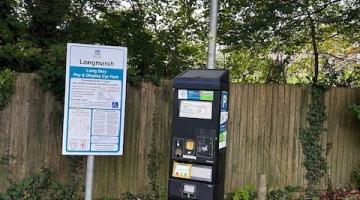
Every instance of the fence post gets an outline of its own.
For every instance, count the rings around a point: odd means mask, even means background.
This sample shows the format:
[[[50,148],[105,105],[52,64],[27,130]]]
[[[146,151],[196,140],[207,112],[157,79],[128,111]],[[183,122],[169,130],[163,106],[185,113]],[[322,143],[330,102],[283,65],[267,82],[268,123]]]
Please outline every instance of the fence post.
[[[266,200],[267,189],[266,182],[266,175],[264,174],[260,174],[262,175],[259,175],[258,183],[257,200]]]

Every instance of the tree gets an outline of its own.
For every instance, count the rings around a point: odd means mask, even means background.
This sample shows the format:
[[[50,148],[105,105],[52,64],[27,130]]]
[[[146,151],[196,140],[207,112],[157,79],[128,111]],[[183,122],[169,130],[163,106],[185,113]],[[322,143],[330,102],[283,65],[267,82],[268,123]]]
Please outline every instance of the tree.
[[[247,0],[241,1],[223,0],[220,15],[220,31],[221,42],[232,49],[249,48],[253,49],[267,47],[271,47],[273,52],[279,52],[290,55],[296,52],[307,44],[311,44],[313,57],[313,76],[312,81],[317,83],[319,74],[319,56],[323,53],[319,51],[319,44],[340,35],[346,35],[352,38],[358,37],[358,27],[359,21],[360,3],[355,0],[349,0],[345,1],[339,0],[304,0],[300,1],[296,0],[283,1],[279,0],[263,1],[258,1]],[[352,30],[353,35],[348,34],[349,30]]]
[[[163,59],[163,64],[158,66],[157,67],[161,76],[165,78],[171,78],[188,68],[197,68],[205,66],[206,56],[206,46],[207,24],[204,19],[205,17],[203,12],[200,11],[205,7],[201,2],[194,0],[187,0],[183,1],[179,0],[169,1],[159,1],[155,0],[147,1],[143,0],[139,4],[140,7],[144,8],[146,15],[146,25],[154,34],[154,41],[156,42],[158,49],[158,56]]]
[[[4,45],[8,43],[14,43],[19,37],[23,31],[23,24],[19,21],[17,17],[18,17],[15,11],[16,6],[16,2],[13,0],[4,0],[0,2],[0,45]]]
[[[0,2],[0,64],[0,70],[7,68],[23,72],[24,71],[30,72],[34,70],[36,65],[39,64],[38,61],[39,49],[33,48],[32,43],[25,40],[26,32],[26,24],[20,20],[18,14],[17,15],[18,6],[17,2],[13,0],[4,0]]]
[[[28,33],[31,39],[34,43],[40,47],[48,47],[52,43],[56,42],[60,35],[60,28],[68,12],[68,8],[70,4],[70,0],[24,0],[24,7],[26,11],[25,15],[25,19],[28,23]]]
[[[103,14],[95,25],[98,29],[97,40],[102,44],[124,46],[128,47],[129,58],[128,63],[132,75],[143,77],[151,77],[156,69],[156,67],[160,65],[162,60],[156,55],[157,51],[155,42],[153,40],[153,35],[150,30],[145,27],[145,14],[143,10],[135,7],[127,10],[120,10]]]

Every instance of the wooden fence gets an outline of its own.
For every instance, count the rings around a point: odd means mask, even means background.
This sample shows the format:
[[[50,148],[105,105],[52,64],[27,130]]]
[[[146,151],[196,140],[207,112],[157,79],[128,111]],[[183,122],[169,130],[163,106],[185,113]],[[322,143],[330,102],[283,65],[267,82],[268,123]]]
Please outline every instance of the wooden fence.
[[[228,143],[225,184],[227,193],[239,186],[248,183],[256,184],[258,174],[266,174],[268,178],[268,184],[271,189],[292,185],[305,186],[302,148],[298,138],[299,129],[307,125],[306,119],[307,105],[309,98],[309,91],[306,87],[287,85],[231,84]],[[9,184],[8,178],[18,181],[43,168],[50,168],[63,181],[68,180],[71,174],[69,157],[61,156],[62,120],[62,105],[48,92],[44,92],[39,85],[35,74],[19,74],[16,83],[16,91],[9,104],[4,110],[0,111],[0,192],[4,191]],[[168,171],[169,141],[171,127],[172,81],[163,81],[159,87],[153,85],[149,83],[143,83],[140,88],[128,87],[127,94],[124,156],[118,157],[96,157],[95,166],[94,197],[108,197],[117,198],[124,192],[144,193],[148,190],[147,164],[151,141],[154,139],[163,164],[159,170],[159,182],[165,191]],[[331,147],[327,156],[330,180],[323,180],[323,186],[330,181],[336,186],[348,185],[352,169],[360,163],[360,124],[348,109],[349,105],[356,103],[360,104],[360,89],[332,88],[326,93],[325,102],[327,119],[324,124],[323,148]]]

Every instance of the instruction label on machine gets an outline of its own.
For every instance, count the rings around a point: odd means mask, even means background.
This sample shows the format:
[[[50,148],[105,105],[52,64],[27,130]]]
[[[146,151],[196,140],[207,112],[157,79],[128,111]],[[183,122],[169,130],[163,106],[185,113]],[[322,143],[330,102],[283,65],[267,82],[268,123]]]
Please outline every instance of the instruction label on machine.
[[[189,118],[200,119],[212,119],[212,102],[214,99],[214,92],[212,91],[200,90],[178,90],[178,99],[180,100],[180,104],[179,117]]]
[[[226,147],[227,137],[228,119],[228,92],[224,91],[222,91],[221,96],[221,109],[220,120],[219,139],[219,149],[225,148]]]
[[[62,154],[67,155],[122,155],[123,151],[123,141],[125,106],[126,84],[126,71],[127,49],[122,47],[91,45],[68,43],[67,48],[66,79],[64,116]]]
[[[212,102],[199,101],[181,100],[180,104],[179,117],[191,118],[198,119],[212,119]]]

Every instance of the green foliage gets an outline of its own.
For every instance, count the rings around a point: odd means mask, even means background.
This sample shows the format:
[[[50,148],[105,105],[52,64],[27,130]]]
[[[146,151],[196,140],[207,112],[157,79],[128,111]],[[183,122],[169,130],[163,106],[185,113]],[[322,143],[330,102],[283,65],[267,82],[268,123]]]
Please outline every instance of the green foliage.
[[[360,189],[360,169],[358,166],[357,168],[353,169],[351,176],[351,180],[355,188]]]
[[[194,0],[182,1],[178,0],[168,1],[146,0],[128,1],[105,0],[91,1],[52,0],[48,1],[27,0],[23,1],[2,0],[0,6],[0,69],[9,68],[17,72],[37,72],[41,73],[43,87],[52,91],[61,100],[64,88],[64,73],[65,43],[70,42],[124,46],[128,47],[128,81],[135,86],[142,81],[150,81],[158,84],[161,78],[170,79],[188,68],[204,68],[206,59],[208,3]],[[231,79],[240,82],[283,83],[306,83],[313,72],[313,45],[309,43],[314,35],[319,50],[320,72],[319,79],[336,75],[337,85],[355,86],[359,85],[360,72],[355,56],[359,51],[355,38],[359,38],[358,28],[360,4],[354,0],[343,2],[326,0],[306,2],[291,1],[286,3],[275,1],[244,1],[224,0],[220,2],[219,35],[220,51],[224,51],[224,62],[218,62],[218,67],[231,69]],[[337,63],[333,68],[327,66],[324,59]],[[311,25],[315,25],[315,33],[311,33]]]
[[[26,178],[22,180],[19,184],[13,184],[7,189],[5,194],[0,194],[0,199],[4,200],[17,199],[40,199],[43,197],[48,197],[48,191],[51,184],[50,176],[50,172],[46,170],[34,175]],[[50,196],[52,197],[51,193],[50,195]]]
[[[163,154],[157,150],[155,132],[156,134],[158,123],[158,115],[159,117],[158,111],[159,109],[157,104],[154,108],[154,109],[152,117],[152,121],[153,129],[151,137],[150,150],[149,155],[148,153],[147,174],[149,179],[149,183],[151,191],[151,197],[155,200],[164,198],[164,192],[161,191],[162,189],[159,184],[158,181],[160,169],[163,164]]]
[[[293,193],[299,192],[301,188],[296,186],[286,186],[282,191],[282,189],[270,191],[267,195],[267,200],[286,200],[291,199],[291,198],[293,195]]]
[[[18,19],[17,10],[17,1],[13,0],[4,0],[0,1],[0,46],[9,43],[14,43],[24,31],[25,29],[25,25],[24,23],[19,21]]]
[[[11,43],[0,45],[0,60],[2,64],[0,67],[0,69],[4,69],[8,68],[14,71],[19,72],[32,72],[38,69],[42,64],[42,49],[32,46],[35,45],[31,42],[26,40],[20,40],[15,43]]]
[[[165,2],[152,0],[148,1],[130,1],[124,0],[120,1],[110,0],[89,1],[69,0],[62,1],[56,0],[44,1],[26,0],[20,3],[13,0],[6,0],[0,2],[0,60],[1,64],[0,69],[9,68],[17,72],[38,72],[42,77],[41,82],[45,90],[51,90],[61,101],[64,91],[65,43],[70,42],[124,46],[128,47],[128,79],[131,84],[137,85],[143,80],[158,83],[163,78],[172,78],[186,68],[203,65],[205,58],[206,41],[201,38],[204,21],[200,20],[202,17],[201,12],[195,13],[195,10],[201,8],[196,1],[183,2],[178,0]]]
[[[231,80],[235,82],[252,83],[262,83],[266,82],[267,72],[268,67],[271,63],[271,59],[264,58],[264,55],[258,54],[256,52],[243,50],[239,50],[237,51],[233,51],[227,54],[226,66],[230,71],[230,76]]]
[[[65,44],[52,45],[43,57],[43,59],[41,68],[36,72],[41,76],[40,83],[44,89],[52,92],[60,102],[64,100],[63,96],[65,92],[65,77],[66,51]]]
[[[222,6],[219,19],[220,23],[219,34],[222,42],[234,48],[246,46],[252,48],[262,48],[265,46],[273,46],[274,50],[282,50],[282,52],[290,52],[300,46],[312,41],[311,25],[316,25],[316,36],[318,41],[324,41],[331,38],[328,34],[346,27],[352,23],[356,23],[359,19],[355,13],[359,11],[359,3],[354,0],[343,2],[327,0],[309,1],[304,2],[298,1],[258,1],[246,0],[242,1],[224,0]],[[345,31],[337,33],[347,33]]]
[[[120,198],[123,200],[156,200],[153,195],[149,194],[138,194],[126,193]]]
[[[344,2],[342,1],[322,0],[314,1],[261,1],[245,0],[241,1],[227,0],[222,0],[219,15],[219,39],[225,49],[232,51],[242,49],[251,50],[257,52],[261,52],[265,49],[269,49],[269,55],[275,60],[274,55],[278,54],[291,57],[291,60],[304,66],[295,65],[290,62],[284,62],[285,65],[278,68],[267,67],[271,73],[275,73],[276,77],[281,78],[275,81],[283,80],[283,76],[278,76],[280,71],[289,78],[289,82],[294,83],[310,82],[306,79],[311,76],[314,82],[318,81],[318,76],[326,74],[328,69],[322,59],[328,59],[336,63],[337,72],[339,72],[338,83],[359,83],[352,78],[360,77],[356,74],[352,73],[350,69],[356,70],[359,65],[355,55],[359,52],[357,42],[360,34],[358,32],[359,21],[360,5],[359,1],[352,0]],[[298,60],[306,60],[311,61],[304,63]],[[348,45],[343,44],[353,43]]]
[[[15,81],[15,75],[11,70],[7,69],[0,71],[0,110],[3,109],[6,104],[13,93]]]
[[[80,197],[75,195],[71,190],[71,185],[65,184],[66,185],[60,184],[53,179],[52,174],[49,170],[45,169],[31,176],[27,177],[22,180],[18,184],[12,183],[5,193],[0,194],[0,200],[26,199],[27,200],[50,199],[58,199],[67,200],[80,199]]]
[[[323,132],[323,124],[325,116],[324,96],[326,89],[323,85],[313,84],[311,88],[311,99],[308,110],[307,116],[307,120],[309,124],[308,128],[301,129],[299,133],[299,138],[301,142],[303,148],[304,160],[304,164],[306,171],[305,178],[307,181],[307,197],[310,198],[318,197],[319,193],[317,191],[320,183],[320,179],[326,174],[327,169],[327,165],[326,160],[324,157],[324,151],[321,145],[321,135]]]
[[[354,104],[350,106],[350,110],[355,114],[358,120],[360,120],[360,105],[359,105]]]
[[[226,199],[229,200],[254,200],[256,197],[256,190],[255,186],[254,186],[250,184],[247,184],[243,186],[235,189],[234,192],[227,195]]]
[[[58,186],[58,196],[59,196],[63,199],[69,200],[74,199],[79,199],[84,191],[83,182],[82,177],[84,176],[83,171],[84,173],[83,162],[83,157],[77,156],[68,156],[69,161],[70,165],[71,174],[70,179],[67,183],[63,185],[57,184]]]

